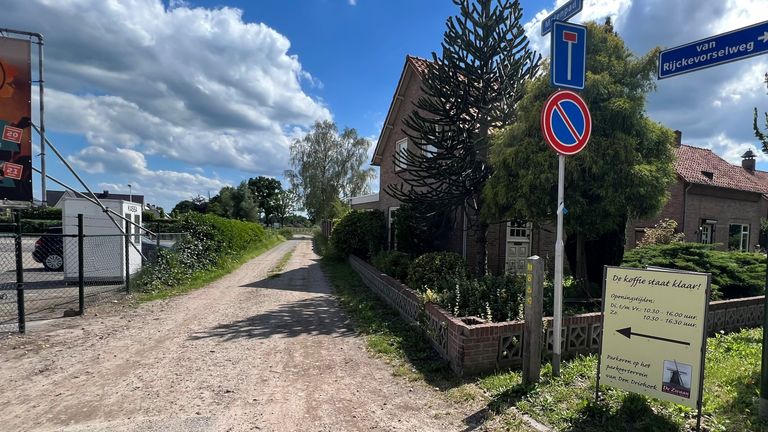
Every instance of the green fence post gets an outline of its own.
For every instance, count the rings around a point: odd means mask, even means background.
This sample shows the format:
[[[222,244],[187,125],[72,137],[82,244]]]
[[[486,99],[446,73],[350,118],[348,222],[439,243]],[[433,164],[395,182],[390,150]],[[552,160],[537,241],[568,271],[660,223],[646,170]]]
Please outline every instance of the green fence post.
[[[25,312],[24,289],[23,284],[24,280],[23,273],[23,261],[21,213],[20,210],[15,210],[14,219],[16,231],[15,242],[16,274],[17,305],[18,319],[18,325],[19,333],[25,333]]]
[[[79,314],[83,316],[85,307],[84,288],[84,231],[83,214],[77,214],[78,226],[78,284]]]

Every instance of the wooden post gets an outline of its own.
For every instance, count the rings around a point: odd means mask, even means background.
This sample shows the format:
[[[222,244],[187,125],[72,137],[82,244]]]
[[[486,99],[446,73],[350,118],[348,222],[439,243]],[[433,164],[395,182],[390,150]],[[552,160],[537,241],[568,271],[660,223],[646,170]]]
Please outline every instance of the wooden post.
[[[542,259],[536,255],[527,259],[526,283],[524,317],[525,321],[523,339],[523,362],[522,367],[523,385],[538,383],[540,379],[543,323],[543,294],[544,272]]]

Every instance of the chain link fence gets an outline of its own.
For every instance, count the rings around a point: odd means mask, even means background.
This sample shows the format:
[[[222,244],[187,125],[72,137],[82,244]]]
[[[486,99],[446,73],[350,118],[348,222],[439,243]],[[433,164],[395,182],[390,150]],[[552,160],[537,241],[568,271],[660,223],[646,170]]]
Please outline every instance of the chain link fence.
[[[87,217],[82,217],[65,219],[61,227],[52,227],[46,233],[34,234],[21,234],[23,221],[14,224],[16,233],[0,233],[0,332],[25,331],[27,321],[42,320],[82,314],[87,306],[119,299],[129,292],[131,275],[137,273],[146,262],[156,259],[159,250],[171,248],[184,234],[171,233],[155,235],[151,238],[138,234],[139,229],[127,230],[128,234],[86,234],[84,228],[90,222]]]

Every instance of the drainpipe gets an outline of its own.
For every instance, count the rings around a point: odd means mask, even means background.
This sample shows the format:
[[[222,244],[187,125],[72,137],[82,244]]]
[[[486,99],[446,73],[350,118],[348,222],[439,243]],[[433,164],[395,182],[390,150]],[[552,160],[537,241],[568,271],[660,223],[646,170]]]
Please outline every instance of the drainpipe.
[[[682,226],[681,231],[686,234],[686,226],[687,204],[687,197],[688,191],[692,186],[692,184],[688,183],[685,187],[684,191],[683,204]]]

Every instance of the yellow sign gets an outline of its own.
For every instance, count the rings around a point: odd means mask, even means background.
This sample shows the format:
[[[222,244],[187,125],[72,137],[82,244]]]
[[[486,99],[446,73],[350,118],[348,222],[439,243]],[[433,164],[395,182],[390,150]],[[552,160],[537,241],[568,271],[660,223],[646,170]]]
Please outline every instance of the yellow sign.
[[[696,408],[700,399],[704,359],[703,354],[710,276],[706,274],[660,269],[648,270],[629,268],[607,267],[604,283],[603,310],[603,329],[599,373],[600,383],[632,392]]]

